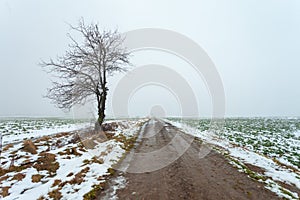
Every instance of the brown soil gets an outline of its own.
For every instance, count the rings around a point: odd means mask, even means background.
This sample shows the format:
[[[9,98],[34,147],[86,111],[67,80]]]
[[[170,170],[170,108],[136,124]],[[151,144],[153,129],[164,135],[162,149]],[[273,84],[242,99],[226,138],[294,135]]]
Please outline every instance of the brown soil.
[[[22,173],[18,173],[14,175],[12,179],[13,180],[21,181],[24,177],[25,178],[26,175]]]
[[[34,174],[36,175],[32,175],[32,181],[33,183],[37,183],[41,181],[40,180],[45,176],[38,174]]]
[[[23,151],[28,152],[32,154],[37,154],[37,148],[34,143],[30,140],[27,140],[23,142]]]
[[[244,163],[244,165],[250,169],[251,171],[256,172],[262,174],[266,173],[265,172],[265,170],[261,168],[254,165],[248,163]]]
[[[114,176],[124,176],[126,180],[126,184],[125,188],[117,190],[117,195],[119,199],[219,199],[256,199],[280,199],[274,193],[264,188],[264,184],[250,179],[246,174],[239,172],[220,154],[212,150],[203,158],[199,158],[199,151],[204,145],[198,140],[193,140],[183,155],[178,155],[176,160],[170,164],[162,168],[155,171],[149,170],[143,173],[129,173],[128,171],[133,172],[136,167],[137,170],[143,167],[153,166],[153,159],[145,159],[138,157],[133,157],[129,162],[125,159],[130,156],[130,152],[122,162],[120,166],[127,165],[127,172],[118,171]],[[177,135],[181,135],[182,139],[189,137],[171,125],[159,120],[155,120],[155,124],[148,122],[143,130],[140,134],[143,136],[151,136],[141,140],[131,153],[143,153],[152,152],[166,146],[170,149],[180,149],[180,145],[174,148],[170,142]],[[110,195],[116,182],[111,179],[106,187],[105,193],[102,192],[98,199],[111,199]],[[153,135],[154,131],[158,133]],[[161,159],[167,158],[163,156]]]

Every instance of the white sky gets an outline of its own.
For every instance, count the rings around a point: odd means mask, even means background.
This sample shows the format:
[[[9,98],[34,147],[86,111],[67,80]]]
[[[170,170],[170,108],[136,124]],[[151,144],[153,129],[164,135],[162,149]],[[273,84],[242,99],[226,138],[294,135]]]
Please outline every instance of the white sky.
[[[69,41],[66,35],[69,30],[67,23],[76,24],[80,17],[84,17],[86,22],[92,21],[97,22],[104,28],[117,28],[122,32],[140,28],[162,28],[172,30],[185,35],[197,42],[207,53],[215,64],[223,81],[226,97],[226,116],[300,116],[300,78],[300,0],[294,0],[208,0],[204,1],[154,0],[143,1],[139,0],[101,0],[71,1],[53,0],[49,1],[27,0],[0,0],[0,116],[62,116],[67,115],[59,110],[46,99],[42,97],[46,92],[46,88],[50,86],[49,76],[42,71],[41,67],[37,65],[40,59],[47,59],[63,53],[66,49]],[[154,105],[162,105],[168,115],[178,115],[179,109],[173,96],[165,94],[163,98],[154,97],[155,92],[163,95],[162,88],[148,87],[136,93],[129,105],[129,112],[132,116],[141,115],[146,115]],[[209,116],[211,111],[209,95],[202,86],[196,87],[192,77],[190,82],[197,94],[199,108],[203,116]],[[171,59],[167,56],[158,56],[154,53],[147,55],[156,62],[165,63],[172,66],[179,71],[184,64],[176,58]],[[138,64],[146,64],[149,60],[144,54],[140,59],[137,54],[134,59]],[[182,70],[182,75],[189,79],[189,71]],[[116,84],[117,77],[110,82],[112,89]],[[111,115],[110,105],[106,114]]]

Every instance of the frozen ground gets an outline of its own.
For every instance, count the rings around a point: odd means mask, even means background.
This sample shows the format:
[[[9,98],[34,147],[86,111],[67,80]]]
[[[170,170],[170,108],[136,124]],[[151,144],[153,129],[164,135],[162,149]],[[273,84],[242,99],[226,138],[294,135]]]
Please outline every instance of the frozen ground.
[[[1,187],[0,194],[4,199],[31,199],[35,197],[41,199],[79,199],[92,197],[103,188],[109,176],[114,173],[113,166],[131,146],[141,126],[147,119],[107,121],[109,125],[105,135],[87,135],[82,131],[71,131],[86,127],[89,123],[83,122],[62,121],[55,119],[48,121],[44,119],[34,121],[33,120],[12,120],[0,121],[0,129],[3,134],[4,145],[1,154],[0,183]],[[253,118],[255,119],[226,119],[223,131],[214,132],[210,128],[209,120],[188,120],[180,121],[172,118],[171,124],[181,128],[185,132],[201,139],[213,148],[220,152],[235,166],[250,177],[264,183],[268,189],[287,199],[299,199],[300,183],[299,160],[300,122],[299,118],[273,119]],[[29,138],[31,142],[23,143]],[[257,171],[253,166],[257,167]]]
[[[3,145],[11,143],[19,142],[24,140],[29,139],[37,138],[42,136],[49,135],[56,133],[77,130],[88,126],[91,124],[87,120],[69,119],[63,119],[49,118],[41,119],[19,118],[14,119],[0,119],[0,132],[2,136],[2,143]]]
[[[1,187],[0,194],[4,200],[11,199],[32,199],[33,197],[37,199],[81,199],[85,198],[88,199],[97,193],[97,191],[102,190],[108,177],[114,173],[113,165],[118,161],[129,148],[145,119],[141,120],[133,121],[128,120],[124,121],[119,120],[116,122],[110,121],[109,129],[106,134],[96,135],[81,131],[68,131],[86,126],[86,124],[81,124],[80,126],[64,124],[57,129],[41,129],[37,131],[33,130],[29,131],[31,133],[17,134],[21,136],[34,133],[34,139],[26,142],[23,141],[24,137],[17,138],[7,137],[6,143],[15,142],[12,144],[7,144],[3,146],[3,151],[1,155],[0,182]],[[52,134],[56,131],[63,132],[56,134]]]

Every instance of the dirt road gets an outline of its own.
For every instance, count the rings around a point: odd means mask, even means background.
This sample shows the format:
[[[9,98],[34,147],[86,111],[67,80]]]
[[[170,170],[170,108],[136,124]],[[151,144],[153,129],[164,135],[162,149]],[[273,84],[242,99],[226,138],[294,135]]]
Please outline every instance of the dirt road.
[[[256,199],[254,200],[262,199],[266,200],[271,199],[279,199],[275,194],[265,189],[263,184],[248,178],[245,174],[238,172],[236,168],[232,167],[224,157],[218,153],[212,150],[204,158],[200,158],[203,153],[203,145],[200,140],[195,140],[183,133],[175,127],[160,120],[152,119],[145,125],[141,131],[139,140],[137,145],[121,164],[120,169],[127,172],[118,172],[115,177],[123,176],[126,180],[126,184],[124,188],[116,190],[116,194],[119,199],[202,199]],[[111,180],[106,191],[106,196],[99,197],[99,199],[110,199],[114,186],[117,181]],[[202,154],[198,151],[202,148]]]

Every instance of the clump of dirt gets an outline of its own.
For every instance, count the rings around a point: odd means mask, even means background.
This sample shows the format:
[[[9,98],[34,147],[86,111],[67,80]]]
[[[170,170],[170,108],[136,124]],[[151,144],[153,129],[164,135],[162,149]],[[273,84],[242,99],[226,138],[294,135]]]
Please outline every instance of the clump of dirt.
[[[6,175],[4,177],[3,175],[0,179],[0,186],[2,183],[2,181],[6,181],[10,176]]]
[[[60,179],[56,179],[56,181],[55,179],[51,187],[54,187],[58,185],[62,182]]]
[[[30,164],[23,165],[19,166],[12,165],[8,168],[7,169],[0,167],[0,183],[3,177],[1,176],[7,177],[5,176],[4,175],[11,172],[19,172],[23,170],[32,166],[31,162]]]
[[[75,174],[72,172],[68,174],[67,177],[73,176]]]
[[[116,131],[116,130],[118,127],[118,123],[114,122],[110,123],[103,123],[102,126],[102,130],[105,131]]]
[[[102,164],[104,163],[104,160],[102,158],[94,156],[91,161],[93,162],[91,163],[95,163]]]
[[[46,170],[48,171],[50,175],[55,175],[56,172],[59,167],[59,163],[57,162],[56,161],[56,157],[55,155],[50,153],[43,152],[38,155],[41,156],[37,159],[37,163],[32,167],[36,168],[39,171]]]
[[[9,191],[10,187],[8,186],[0,188],[2,189],[2,193],[0,190],[0,195],[3,197],[5,197],[9,195]]]
[[[103,164],[104,162],[104,160],[102,158],[94,156],[91,160],[86,159],[84,160],[83,161],[83,165],[81,166],[83,166],[94,163]]]
[[[76,184],[80,185],[84,180],[84,176],[85,177],[87,172],[88,172],[90,168],[88,167],[86,167],[76,174],[75,174],[74,178],[69,181],[60,182],[58,186],[59,188],[57,189],[61,189],[62,188],[67,184],[75,185]],[[73,173],[71,173],[66,177],[69,177],[73,175]]]
[[[71,147],[73,148],[69,148],[63,151],[57,153],[60,155],[70,155],[81,156],[82,154],[77,151],[76,147]]]
[[[39,143],[43,141],[49,141],[50,139],[50,137],[48,136],[42,136],[42,137],[36,140],[35,142]]]
[[[40,196],[37,200],[45,200],[44,196]]]
[[[10,171],[8,171],[8,170],[0,167],[0,176],[2,176]]]
[[[16,180],[20,181],[24,178],[25,178],[26,175],[22,173],[18,173],[13,176],[12,180]]]
[[[54,137],[59,138],[60,137],[64,137],[71,134],[70,132],[60,132],[62,133],[55,134]]]
[[[48,196],[53,199],[56,200],[58,200],[62,198],[62,195],[60,191],[58,190],[60,189],[56,189],[48,193]]]
[[[14,146],[13,144],[7,144],[3,149],[2,148],[3,152],[8,150]]]
[[[108,172],[110,175],[114,175],[115,174],[115,170],[112,168],[108,168]]]
[[[73,179],[68,182],[71,184],[78,184],[80,185],[83,181],[86,174],[89,170],[91,168],[87,167],[83,169],[78,173],[77,173]]]
[[[23,142],[23,145],[22,150],[26,152],[28,152],[32,154],[37,154],[37,148],[34,143],[30,140],[27,140]]]
[[[34,174],[36,175],[32,175],[32,182],[35,183],[40,182],[40,180],[45,176],[38,174]]]
[[[82,143],[81,142],[78,146],[78,150],[82,152],[87,152],[87,151]]]

